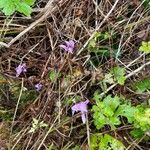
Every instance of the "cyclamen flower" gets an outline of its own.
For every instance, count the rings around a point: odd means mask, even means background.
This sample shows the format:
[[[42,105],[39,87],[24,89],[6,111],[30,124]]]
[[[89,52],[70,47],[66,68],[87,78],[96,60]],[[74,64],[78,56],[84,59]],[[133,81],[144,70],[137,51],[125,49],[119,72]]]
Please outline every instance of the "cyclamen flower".
[[[72,106],[72,114],[73,116],[75,112],[81,112],[81,114],[82,122],[85,123],[86,121],[86,113],[88,112],[87,107],[88,102],[89,104],[89,100],[87,100],[83,102],[80,102]]]
[[[42,89],[43,85],[40,83],[39,83],[35,85],[36,90],[39,91]]]
[[[73,52],[75,46],[75,42],[72,40],[68,40],[70,41],[65,41],[65,44],[60,45],[60,47],[64,49],[66,51],[70,53],[74,53]]]
[[[16,77],[19,77],[20,74],[23,73],[27,72],[26,65],[24,62],[23,64],[21,64],[17,67],[16,67],[15,71],[16,69]]]

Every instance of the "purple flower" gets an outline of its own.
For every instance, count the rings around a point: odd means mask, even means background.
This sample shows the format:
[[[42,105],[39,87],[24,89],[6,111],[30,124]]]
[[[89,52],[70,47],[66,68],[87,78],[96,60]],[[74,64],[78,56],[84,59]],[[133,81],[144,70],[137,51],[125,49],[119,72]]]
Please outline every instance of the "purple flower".
[[[40,83],[39,83],[35,85],[36,90],[39,91],[42,89],[43,85]]]
[[[18,76],[22,73],[24,73],[28,70],[26,68],[26,64],[24,63],[22,64],[21,64],[17,67],[16,67],[15,71],[16,69],[16,77],[20,77]]]
[[[66,51],[70,53],[74,53],[73,52],[75,46],[75,42],[72,40],[68,40],[70,41],[65,41],[65,44],[60,45],[60,47],[64,49]]]
[[[87,100],[83,102],[80,102],[72,106],[72,114],[73,116],[75,112],[81,112],[81,114],[82,122],[85,123],[86,121],[86,116],[85,116],[88,111],[87,109],[87,105],[89,102],[89,100]]]

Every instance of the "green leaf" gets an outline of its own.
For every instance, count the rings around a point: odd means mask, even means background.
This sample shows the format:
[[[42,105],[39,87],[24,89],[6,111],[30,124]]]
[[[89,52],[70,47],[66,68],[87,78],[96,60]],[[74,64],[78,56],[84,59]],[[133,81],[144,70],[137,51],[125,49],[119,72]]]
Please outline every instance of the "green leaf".
[[[125,146],[119,141],[111,136],[107,134],[105,134],[105,135],[101,137],[101,140],[99,144],[99,149],[102,150],[110,150],[108,149],[112,150],[110,149],[115,150],[125,150]]]
[[[103,35],[105,40],[110,38],[111,37],[109,33],[107,32],[106,31]]]
[[[37,129],[45,127],[49,126],[45,123],[43,122],[45,121],[38,122],[40,121],[35,118],[33,118],[32,126],[30,130],[29,129],[29,133],[34,133]]]
[[[120,105],[116,112],[117,116],[123,116],[127,118],[129,123],[132,123],[134,120],[134,115],[136,111],[135,107],[132,107],[131,104],[124,104]]]
[[[146,91],[146,90],[150,90],[150,77],[148,77],[144,79],[133,84],[133,88],[137,91],[135,92],[142,93]]]
[[[112,111],[115,111],[118,106],[119,106],[120,103],[120,100],[118,96],[115,96],[115,97],[111,97],[111,95],[109,95],[104,99],[104,104],[105,104],[105,106],[110,107],[112,109]],[[106,108],[106,107],[105,108]]]
[[[1,5],[1,8],[3,8],[2,11],[4,14],[8,16],[13,14],[14,13],[16,8],[14,2],[13,4],[11,0],[7,0],[7,2],[6,0],[4,4],[2,3],[0,3],[4,5]]]
[[[18,6],[17,7],[17,11],[27,16],[31,16],[30,15],[32,11],[32,8],[27,4],[23,2],[21,4],[20,2]]]
[[[146,42],[143,41],[141,47],[140,45],[139,51],[144,52],[147,54],[149,54],[150,52],[150,41]]]
[[[96,46],[96,42],[95,39],[92,39],[89,43],[89,45],[87,46],[91,47],[95,47]]]
[[[114,82],[114,81],[112,77],[112,74],[110,73],[106,74],[105,75],[105,79],[104,77],[103,82],[111,84],[115,83]]]
[[[112,72],[118,84],[123,85],[124,85],[126,79],[125,74],[125,69],[121,67],[117,66],[116,68],[115,66],[111,72],[111,74]]]
[[[5,1],[4,0],[0,0],[0,8],[3,8],[5,4]]]
[[[111,136],[107,134],[102,135],[100,134],[93,134],[92,136],[91,134],[90,141],[90,149],[93,150],[99,149],[100,150],[124,150],[125,148],[125,146],[118,140]]]
[[[35,2],[37,0],[24,0],[24,3],[29,4],[27,5],[32,6]]]
[[[52,71],[50,71],[49,74],[49,79],[52,81],[54,81],[62,75],[54,70]]]
[[[15,11],[17,11],[27,16],[31,16],[30,15],[32,11],[32,8],[29,6],[32,6],[34,4],[35,0],[23,0],[25,1],[21,0],[23,1],[19,0],[0,0],[0,8],[4,14],[8,16],[12,15]]]
[[[91,150],[95,150],[98,146],[99,138],[98,140],[99,137],[95,134],[93,134],[90,138],[90,148]]]
[[[93,115],[94,123],[97,129],[99,129],[105,126],[105,125],[109,125],[112,127],[110,128],[115,128],[115,126],[120,124],[121,122],[118,116],[120,116],[116,114],[117,108],[119,107],[120,103],[121,103],[119,98],[118,96],[112,97],[110,96],[112,95],[108,95],[107,97],[102,100],[104,101],[97,101],[96,105],[93,105],[92,110],[94,113]]]
[[[94,99],[96,101],[100,101],[101,99],[101,95],[100,97],[99,91],[95,91],[94,94],[93,100]]]
[[[134,124],[135,128],[139,128],[143,131],[145,132],[149,130],[150,128],[150,108],[145,108],[141,106],[137,106],[137,108],[136,106],[137,110],[134,116],[135,118]]]
[[[150,105],[150,98],[148,101],[148,105]]]
[[[52,150],[53,146],[53,142],[52,144],[45,150]]]
[[[80,147],[76,145],[73,149],[72,147],[72,150],[80,150]]]
[[[133,129],[130,133],[131,135],[137,139],[138,138],[142,138],[142,137],[144,133],[139,127],[138,129],[137,128]]]
[[[134,131],[130,133],[136,137],[137,137],[140,135],[142,135],[150,130],[150,110],[149,106],[141,105],[143,104],[136,106],[132,106],[130,102],[128,101],[123,97],[119,97],[117,96],[113,97],[110,95],[109,95],[100,101],[97,100],[95,106],[94,104],[92,108],[94,124],[98,130],[102,128],[106,125],[109,125],[113,131],[118,125],[121,125],[121,117],[123,117],[127,118],[128,122],[129,123],[133,125],[134,129]],[[141,131],[141,134],[139,134],[139,131]]]
[[[120,125],[121,123],[120,119],[118,118],[120,117],[116,117],[112,116],[114,117],[109,118],[109,123],[110,121],[109,125],[110,123],[111,128],[115,128],[116,125]]]
[[[143,3],[144,1],[143,6],[145,7],[149,7],[150,5],[150,0],[141,0]]]

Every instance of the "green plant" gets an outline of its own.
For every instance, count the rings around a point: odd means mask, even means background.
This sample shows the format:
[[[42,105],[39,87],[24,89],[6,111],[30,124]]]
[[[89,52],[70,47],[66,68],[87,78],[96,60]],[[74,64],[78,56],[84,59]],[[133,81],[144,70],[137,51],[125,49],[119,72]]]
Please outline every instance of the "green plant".
[[[114,76],[114,77],[118,84],[123,85],[124,85],[126,79],[125,74],[125,69],[121,67],[117,66],[113,68],[111,72]]]
[[[107,73],[109,74],[105,74],[105,76],[103,80],[103,82],[107,83],[112,84],[114,83],[113,76],[111,73]]]
[[[150,5],[150,0],[142,0],[140,1],[145,2],[143,3],[144,7],[149,7]]]
[[[132,85],[133,89],[135,89],[137,93],[142,93],[146,91],[146,90],[150,90],[150,77],[146,77],[148,78],[144,78],[143,80],[137,82]]]
[[[144,52],[148,54],[150,53],[150,41],[146,42],[143,41],[141,46],[139,47],[139,51]]]
[[[0,107],[0,120],[5,121],[11,121],[13,118],[13,111],[4,109],[5,108]]]
[[[150,108],[145,108],[144,106],[140,105],[139,104],[136,108],[136,111],[134,115],[134,124],[133,122],[134,128],[132,132],[131,130],[131,133],[134,137],[139,138],[141,138],[142,137],[144,133],[148,132],[150,129]]]
[[[32,14],[32,10],[31,6],[35,3],[35,0],[0,0],[0,8],[4,14],[8,16],[12,15],[15,11],[19,12],[27,16],[30,16],[31,12]]]
[[[52,71],[50,71],[49,74],[49,79],[54,82],[55,80],[61,76],[61,73],[59,73],[54,70]]]
[[[98,96],[94,96],[94,98],[96,101],[96,105],[93,105],[92,109],[93,113],[93,115],[94,123],[97,129],[100,129],[106,125],[108,125],[112,128],[110,129],[114,129],[119,125],[121,125],[121,117],[125,117],[129,123],[133,125],[134,129],[134,130],[130,133],[136,137],[141,133],[140,135],[142,135],[150,129],[150,108],[144,107],[142,104],[137,106],[131,106],[131,102],[130,104],[126,99],[117,96],[113,97],[110,95],[107,96],[107,97],[102,100]]]
[[[99,32],[95,32],[95,35],[93,39],[91,39],[88,45],[88,48],[90,52],[93,52],[97,54],[95,55],[102,55],[109,56],[108,47],[104,46],[98,46],[98,44],[97,44],[99,40],[105,40],[109,39],[110,36],[108,32],[103,33]]]
[[[32,126],[30,130],[29,129],[29,133],[34,133],[37,129],[45,127],[49,126],[45,123],[43,122],[45,121],[38,122],[40,121],[35,118],[33,118]]]
[[[53,146],[53,142],[52,144],[45,150],[52,150]]]
[[[134,110],[135,109],[131,107],[131,104],[123,104],[121,98],[117,97],[119,96],[111,97],[111,95],[109,95],[102,101],[96,101],[96,105],[93,106],[92,111],[94,112],[93,116],[94,120],[94,124],[95,124],[97,129],[100,129],[106,125],[110,125],[113,130],[116,126],[121,125],[120,116],[124,116],[128,118],[129,122],[133,122],[132,121]]]
[[[125,148],[125,146],[119,141],[111,136],[107,134],[102,135],[98,134],[94,134],[91,136],[90,143],[91,141],[90,148],[92,150],[98,149],[101,150],[124,150]]]
[[[23,87],[22,90],[21,98],[20,99],[20,103],[24,105],[26,103],[33,100],[37,97],[37,92],[34,90],[29,90],[25,87]],[[17,101],[20,94],[20,88],[21,90],[20,84],[14,83],[13,83],[9,86],[9,90],[11,94],[14,101]]]
[[[107,74],[106,73],[103,79],[103,81],[102,79],[99,83],[104,93],[106,91],[108,83],[109,85],[114,83],[113,75],[110,73]]]
[[[80,150],[80,147],[76,145],[73,149],[72,147],[72,150]]]

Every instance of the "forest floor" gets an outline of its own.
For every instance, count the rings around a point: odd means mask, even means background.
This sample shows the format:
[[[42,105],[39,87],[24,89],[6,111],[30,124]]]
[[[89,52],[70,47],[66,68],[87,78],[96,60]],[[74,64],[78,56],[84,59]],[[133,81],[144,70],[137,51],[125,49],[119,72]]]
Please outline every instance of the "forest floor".
[[[31,17],[26,17],[18,12],[7,18],[2,12],[0,15],[0,150],[98,150],[148,150],[150,146],[149,140],[150,134],[150,39],[150,6],[149,1],[135,0],[37,0],[34,5]]]

